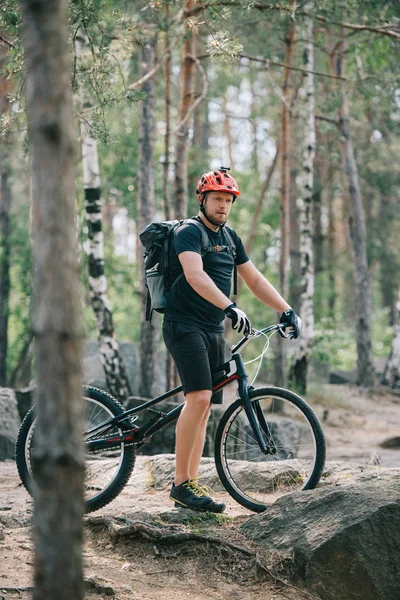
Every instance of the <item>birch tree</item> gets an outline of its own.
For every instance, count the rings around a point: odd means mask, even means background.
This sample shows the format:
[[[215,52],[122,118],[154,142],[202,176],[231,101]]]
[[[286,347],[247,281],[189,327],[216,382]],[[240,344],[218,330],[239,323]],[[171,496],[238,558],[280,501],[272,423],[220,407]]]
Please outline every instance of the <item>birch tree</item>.
[[[314,165],[316,142],[314,107],[315,103],[314,82],[314,74],[313,19],[311,15],[313,8],[313,2],[308,2],[304,9],[307,14],[305,18],[306,42],[304,52],[304,68],[306,72],[304,76],[303,102],[304,128],[304,143],[302,173],[302,195],[300,199],[300,244],[301,278],[300,313],[302,321],[302,332],[296,353],[295,360],[292,370],[292,377],[297,387],[303,394],[306,390],[308,365],[311,354],[314,330],[314,315],[313,306],[314,284],[313,235],[313,209],[312,205],[313,191]]]
[[[82,600],[84,595],[81,557],[84,465],[82,440],[83,420],[83,404],[81,395],[82,329],[80,310],[78,266],[76,247],[75,204],[75,134],[73,125],[71,89],[69,73],[70,57],[67,42],[67,3],[62,0],[20,0],[23,13],[27,70],[26,85],[32,180],[32,225],[35,311],[33,327],[36,345],[36,390],[37,422],[35,429],[35,462],[36,484],[34,492],[35,510],[35,579],[34,600]]]
[[[395,323],[390,355],[382,378],[382,383],[393,388],[400,387],[400,288],[396,304]]]
[[[296,28],[294,23],[290,23],[286,31],[285,42],[284,72],[282,86],[281,124],[280,133],[280,166],[281,172],[280,233],[279,287],[281,295],[286,299],[288,294],[288,268],[290,224],[290,162],[289,157],[290,143],[291,107],[289,83],[290,77],[290,69],[293,58]],[[275,384],[284,387],[286,380],[286,350],[281,337],[277,336],[275,350]],[[294,12],[295,2],[291,0],[290,7]]]
[[[87,248],[89,277],[89,296],[96,320],[101,360],[104,368],[108,388],[112,395],[123,402],[131,395],[131,391],[119,349],[119,344],[115,334],[111,304],[109,300],[107,279],[105,274],[104,247],[104,238],[102,228],[101,194],[100,183],[100,172],[97,142],[91,134],[91,121],[90,116],[80,119],[83,175],[83,184],[85,196],[85,216],[88,229],[88,239],[89,243]],[[81,61],[81,68],[84,69],[85,50],[87,46],[87,37],[81,29],[76,36],[75,44],[76,58]],[[92,103],[90,97],[82,86],[79,93],[81,109],[86,112],[91,109]]]

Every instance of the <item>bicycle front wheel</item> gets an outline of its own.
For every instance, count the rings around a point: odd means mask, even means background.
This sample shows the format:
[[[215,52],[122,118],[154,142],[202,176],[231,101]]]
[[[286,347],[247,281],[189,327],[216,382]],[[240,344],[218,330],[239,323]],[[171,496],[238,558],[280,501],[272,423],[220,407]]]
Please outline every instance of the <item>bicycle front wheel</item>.
[[[279,497],[297,490],[313,489],[318,483],[324,468],[326,449],[323,431],[315,412],[302,398],[292,392],[279,388],[250,389],[249,394],[252,407],[257,417],[267,448],[267,454],[262,453],[250,425],[241,400],[234,402],[223,415],[217,429],[215,441],[215,460],[218,473],[222,483],[230,495],[243,506],[255,512],[262,512]]]
[[[84,489],[85,511],[90,512],[97,510],[112,501],[120,492],[126,484],[133,470],[135,461],[135,450],[132,445],[128,446],[122,443],[117,447],[100,451],[96,453],[85,451],[85,470]],[[16,446],[16,460],[18,471],[22,481],[28,492],[32,494],[32,486],[35,475],[35,430],[37,419],[34,407],[27,414],[20,428]],[[83,386],[84,415],[84,430],[89,431],[93,428],[124,412],[122,405],[110,395],[104,391],[90,386]],[[107,429],[107,436],[122,435],[122,430],[119,425],[114,425]],[[97,437],[101,438],[102,434],[100,431]],[[96,439],[95,435],[89,439]]]

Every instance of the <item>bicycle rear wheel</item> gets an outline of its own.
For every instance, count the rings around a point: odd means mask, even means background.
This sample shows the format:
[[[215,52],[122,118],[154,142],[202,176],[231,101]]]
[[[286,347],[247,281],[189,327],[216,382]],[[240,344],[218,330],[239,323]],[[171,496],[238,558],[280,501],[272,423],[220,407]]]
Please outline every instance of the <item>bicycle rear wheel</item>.
[[[90,452],[85,452],[85,468],[84,491],[85,508],[86,512],[92,512],[104,506],[113,500],[120,492],[126,484],[133,470],[135,461],[135,451],[134,446],[122,443],[118,447],[102,450],[96,453]],[[28,492],[32,494],[32,486],[35,475],[34,461],[36,416],[34,407],[28,413],[20,427],[16,447],[16,459],[18,471],[21,479]],[[100,389],[84,385],[83,389],[84,411],[84,430],[88,431],[98,425],[124,412],[123,406],[110,395]],[[107,436],[122,435],[122,426],[115,425],[107,431]],[[101,431],[97,435],[98,439],[103,435]],[[97,439],[93,435],[91,439]]]
[[[217,429],[215,441],[215,460],[218,473],[222,483],[230,495],[243,506],[255,512],[262,512],[280,496],[298,490],[312,489],[318,484],[324,468],[326,449],[323,431],[316,415],[310,406],[301,398],[292,392],[280,388],[250,389],[249,394],[252,406],[257,416],[268,450],[268,454],[262,454],[250,425],[241,400],[234,402],[223,415]]]

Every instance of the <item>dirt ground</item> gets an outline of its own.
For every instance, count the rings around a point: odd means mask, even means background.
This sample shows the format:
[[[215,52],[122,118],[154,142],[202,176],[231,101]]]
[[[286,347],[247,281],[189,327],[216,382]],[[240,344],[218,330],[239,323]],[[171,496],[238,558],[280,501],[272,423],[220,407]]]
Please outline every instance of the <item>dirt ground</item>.
[[[226,600],[256,600],[260,598],[271,600],[302,600],[311,596],[297,589],[274,580],[263,570],[264,556],[241,535],[240,525],[253,514],[236,504],[225,492],[215,495],[228,505],[223,517],[210,516],[174,509],[168,497],[168,481],[164,491],[149,490],[146,469],[146,457],[138,457],[130,482],[117,499],[93,515],[85,516],[85,542],[83,552],[87,599],[113,598],[117,600]],[[400,467],[400,449],[381,448],[380,442],[400,435],[400,396],[377,390],[367,393],[354,386],[330,386],[313,389],[308,398],[322,420],[328,447],[327,461],[342,461],[386,467]],[[21,484],[13,461],[0,462],[0,600],[15,598],[27,599],[31,597],[33,569],[33,545],[31,534],[33,504],[29,496]],[[140,522],[169,531],[192,533],[222,539],[221,543],[191,540],[179,544],[158,542],[135,536],[111,537],[105,524],[110,520],[119,526]],[[241,547],[245,552],[233,548],[232,544]]]

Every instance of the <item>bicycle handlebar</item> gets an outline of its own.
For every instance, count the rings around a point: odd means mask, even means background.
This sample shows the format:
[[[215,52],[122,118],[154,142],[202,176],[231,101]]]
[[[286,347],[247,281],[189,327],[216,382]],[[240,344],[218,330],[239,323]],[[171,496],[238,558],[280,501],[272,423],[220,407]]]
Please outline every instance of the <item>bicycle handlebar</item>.
[[[253,339],[260,336],[270,332],[276,331],[284,338],[289,338],[289,335],[285,333],[286,326],[281,323],[276,323],[278,324],[271,325],[267,327],[260,330],[252,330],[248,336],[244,336],[231,350],[232,354],[243,348],[246,345]]]

